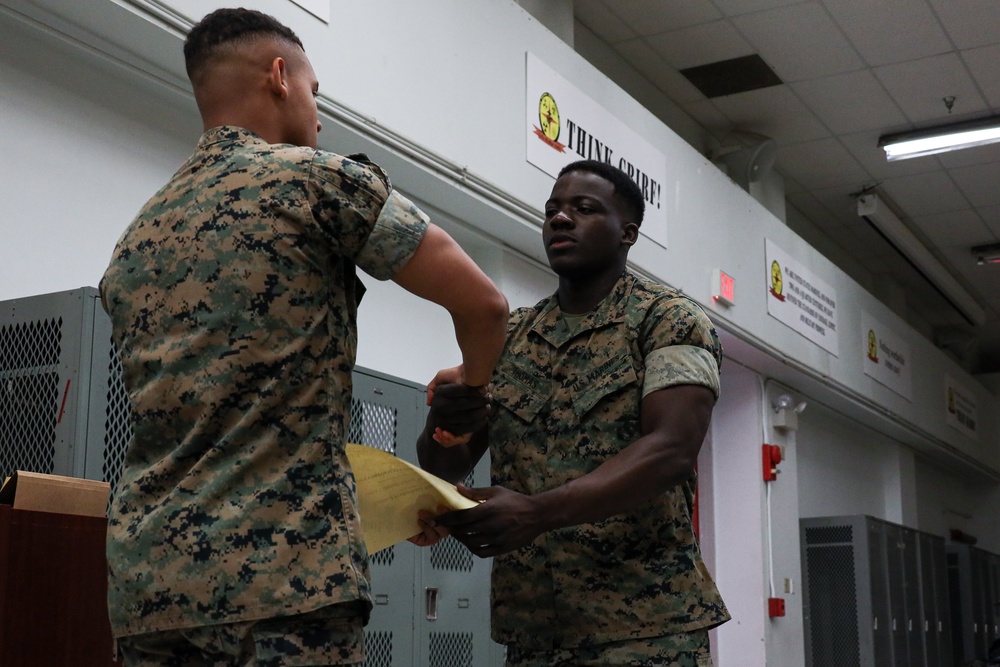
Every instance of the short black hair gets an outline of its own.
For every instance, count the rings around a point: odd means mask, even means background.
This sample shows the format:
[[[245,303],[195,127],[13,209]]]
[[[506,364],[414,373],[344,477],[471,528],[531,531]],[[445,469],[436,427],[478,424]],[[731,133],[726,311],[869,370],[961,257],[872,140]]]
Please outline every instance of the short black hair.
[[[260,36],[269,36],[292,43],[305,50],[302,42],[292,30],[271,16],[258,11],[242,8],[228,9],[224,8],[213,11],[192,27],[187,36],[183,49],[188,77],[192,78],[214,55],[220,46],[232,43],[248,42]]]
[[[645,209],[645,201],[639,186],[622,170],[609,164],[595,160],[581,160],[565,165],[558,174],[559,178],[568,173],[581,171],[595,174],[610,182],[614,187],[615,194],[621,201],[637,226],[641,226]]]

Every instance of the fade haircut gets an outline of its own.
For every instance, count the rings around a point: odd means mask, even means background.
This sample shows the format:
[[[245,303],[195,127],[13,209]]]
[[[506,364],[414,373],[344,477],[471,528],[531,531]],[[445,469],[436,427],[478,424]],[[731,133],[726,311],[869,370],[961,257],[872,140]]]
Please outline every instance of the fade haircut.
[[[566,165],[560,171],[558,176],[573,172],[586,172],[595,174],[610,182],[613,186],[615,195],[624,206],[626,213],[632,217],[631,221],[640,227],[644,216],[645,204],[643,195],[637,184],[622,170],[609,164],[594,160],[580,160]]]
[[[217,54],[222,48],[247,44],[260,37],[272,37],[296,45],[304,50],[303,44],[294,32],[271,16],[255,10],[238,8],[236,9],[219,9],[207,15],[191,29],[185,41],[183,49],[188,76],[192,81]]]

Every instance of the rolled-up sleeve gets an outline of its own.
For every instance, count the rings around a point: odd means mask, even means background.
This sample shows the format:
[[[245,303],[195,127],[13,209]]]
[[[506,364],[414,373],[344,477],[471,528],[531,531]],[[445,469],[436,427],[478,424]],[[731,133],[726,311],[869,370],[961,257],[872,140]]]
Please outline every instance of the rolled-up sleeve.
[[[428,216],[397,191],[393,190],[389,195],[376,220],[373,228],[364,245],[355,258],[357,266],[376,279],[387,280],[396,274],[411,258],[425,235],[429,221]]]
[[[642,393],[643,397],[656,390],[679,385],[698,385],[708,387],[718,399],[720,392],[720,377],[718,365],[714,356],[704,348],[691,345],[675,345],[655,350],[645,358],[645,375]]]

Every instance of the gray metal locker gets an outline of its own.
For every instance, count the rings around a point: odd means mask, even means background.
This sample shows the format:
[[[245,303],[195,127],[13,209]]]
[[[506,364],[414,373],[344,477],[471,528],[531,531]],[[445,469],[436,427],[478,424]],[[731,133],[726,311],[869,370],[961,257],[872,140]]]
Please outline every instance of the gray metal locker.
[[[131,437],[128,398],[121,381],[121,369],[111,341],[110,323],[100,304],[98,291],[90,286],[74,290],[5,301],[0,304],[0,477],[19,469],[107,481],[114,485],[120,475],[124,452]]]
[[[892,651],[887,588],[880,576],[884,569],[884,551],[881,526],[868,517],[854,516],[804,519],[800,521],[803,574],[803,611],[806,664],[810,667],[881,667],[891,664]]]
[[[804,589],[803,593],[806,659],[810,667],[882,667],[889,665],[912,667],[952,667],[947,634],[950,619],[942,539],[868,516],[842,516],[800,519]]]
[[[418,568],[417,547],[408,543],[393,546],[371,555],[371,580],[374,605],[370,621],[365,630],[366,667],[399,667],[418,664],[414,651],[415,639],[413,619],[415,607],[415,574]],[[382,375],[357,369],[353,375],[352,414],[346,441],[371,446],[409,460],[409,456],[401,456],[400,450],[406,450],[406,443],[414,442],[422,425],[417,402],[418,390],[413,386],[390,380]]]
[[[886,559],[886,569],[885,573],[889,590],[890,616],[889,620],[893,651],[893,664],[897,667],[908,667],[910,660],[907,631],[908,620],[907,616],[905,567],[905,550],[900,527],[888,523],[878,522],[881,528],[883,543]]]
[[[966,544],[948,543],[947,548],[947,562],[954,617],[953,629],[956,661],[961,664],[974,660],[985,660],[992,644],[1000,638],[1000,562],[1000,556]]]
[[[923,642],[926,667],[953,667],[954,663],[951,641],[951,628],[948,605],[947,573],[945,563],[945,547],[943,538],[925,533],[918,533],[921,589],[921,605],[923,625]]]

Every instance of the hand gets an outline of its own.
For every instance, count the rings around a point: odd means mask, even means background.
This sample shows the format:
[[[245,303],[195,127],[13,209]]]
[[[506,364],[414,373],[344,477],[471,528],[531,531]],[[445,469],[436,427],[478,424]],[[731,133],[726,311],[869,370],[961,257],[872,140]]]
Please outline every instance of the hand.
[[[464,384],[464,366],[461,365],[440,370],[427,386],[427,390],[426,405],[431,406],[437,386],[443,384]]]
[[[425,547],[432,546],[448,536],[449,532],[445,526],[436,524],[434,520],[435,515],[426,510],[421,510],[418,514],[418,522],[421,528],[421,532],[409,538],[408,541],[420,547]],[[448,511],[444,506],[438,508],[439,513]]]
[[[444,447],[450,447],[468,442],[472,434],[486,427],[490,406],[490,397],[485,388],[469,387],[463,383],[436,384],[432,396],[431,409],[427,418],[427,428],[431,433],[434,440]]]
[[[438,516],[434,521],[436,526],[445,528],[474,554],[483,558],[495,556],[526,546],[545,530],[541,514],[533,497],[518,493],[502,487],[495,487],[471,489],[460,484],[457,489],[465,496],[481,502],[479,506],[466,510],[451,512]]]

